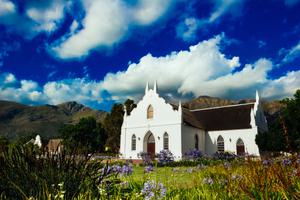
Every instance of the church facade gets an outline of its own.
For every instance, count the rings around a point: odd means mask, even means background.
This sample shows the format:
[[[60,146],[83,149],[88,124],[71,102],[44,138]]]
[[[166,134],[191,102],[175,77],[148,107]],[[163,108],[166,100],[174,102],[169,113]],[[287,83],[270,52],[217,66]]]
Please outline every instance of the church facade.
[[[247,103],[227,106],[190,110],[181,106],[181,102],[177,107],[168,103],[158,94],[155,82],[154,88],[150,90],[147,83],[144,97],[137,103],[137,107],[131,111],[130,116],[125,112],[121,130],[120,151],[121,158],[126,159],[140,159],[140,153],[145,152],[153,156],[163,150],[169,150],[174,156],[175,160],[181,160],[189,150],[197,149],[206,154],[213,154],[216,152],[230,152],[239,155],[249,154],[259,156],[259,149],[255,142],[255,137],[258,132],[263,132],[267,131],[267,122],[261,107],[258,93],[256,93],[256,101],[251,103]]]

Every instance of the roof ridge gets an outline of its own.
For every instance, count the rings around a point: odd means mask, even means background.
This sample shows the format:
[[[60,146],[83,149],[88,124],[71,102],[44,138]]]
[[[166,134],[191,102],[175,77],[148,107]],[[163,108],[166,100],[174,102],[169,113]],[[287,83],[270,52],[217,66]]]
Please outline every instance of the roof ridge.
[[[213,107],[203,108],[190,110],[188,110],[192,112],[196,111],[205,110],[216,109],[230,107],[234,107],[246,105],[255,104],[255,102],[250,102],[249,103],[237,104],[229,105],[221,106]]]

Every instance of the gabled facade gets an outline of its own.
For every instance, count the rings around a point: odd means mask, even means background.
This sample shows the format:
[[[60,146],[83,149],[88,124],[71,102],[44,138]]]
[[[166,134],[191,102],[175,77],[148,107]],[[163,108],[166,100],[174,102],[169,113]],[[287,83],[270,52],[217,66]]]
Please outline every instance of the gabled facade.
[[[229,106],[191,110],[182,107],[180,102],[178,107],[167,103],[164,99],[158,95],[156,82],[154,88],[150,90],[147,83],[144,96],[138,104],[136,108],[131,111],[130,115],[127,114],[125,108],[124,120],[122,126],[120,148],[121,158],[128,159],[141,159],[138,155],[142,152],[146,152],[153,156],[164,149],[170,150],[174,156],[176,160],[182,159],[185,153],[193,149],[197,149],[208,154],[212,154],[218,151],[228,151],[237,154],[246,154],[259,155],[259,151],[255,141],[255,137],[258,132],[263,132],[267,131],[267,125],[265,117],[261,108],[258,93],[256,96],[256,101],[252,103],[241,104]]]

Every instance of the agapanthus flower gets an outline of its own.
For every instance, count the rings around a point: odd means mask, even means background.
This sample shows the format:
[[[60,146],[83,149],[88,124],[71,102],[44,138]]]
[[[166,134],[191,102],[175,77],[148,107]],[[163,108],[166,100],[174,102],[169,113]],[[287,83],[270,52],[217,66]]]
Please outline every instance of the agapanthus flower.
[[[141,191],[144,196],[146,200],[149,200],[153,198],[156,199],[161,199],[165,197],[166,193],[166,188],[162,185],[164,184],[160,183],[156,184],[152,179],[152,181],[148,181],[144,183],[144,187],[143,187],[142,191]]]
[[[150,166],[146,166],[144,169],[145,174],[146,173],[151,173],[149,172],[154,171],[154,167],[152,165],[148,165]]]
[[[287,158],[282,161],[282,162],[284,166],[289,166],[291,164],[291,160],[288,158]]]
[[[209,178],[205,178],[203,179],[203,183],[208,185],[212,185],[214,182],[212,178],[208,177]]]

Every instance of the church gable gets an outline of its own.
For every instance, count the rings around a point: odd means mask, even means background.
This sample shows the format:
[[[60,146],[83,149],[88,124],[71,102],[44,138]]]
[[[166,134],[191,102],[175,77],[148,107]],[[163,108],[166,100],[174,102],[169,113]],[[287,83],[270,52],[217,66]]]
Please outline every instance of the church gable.
[[[136,126],[138,125],[157,124],[181,123],[181,110],[175,109],[162,98],[158,96],[156,83],[153,89],[148,89],[148,83],[145,90],[145,94],[141,101],[137,102],[137,107],[131,111],[130,115],[128,115],[124,116],[124,123],[126,120],[127,127]]]

